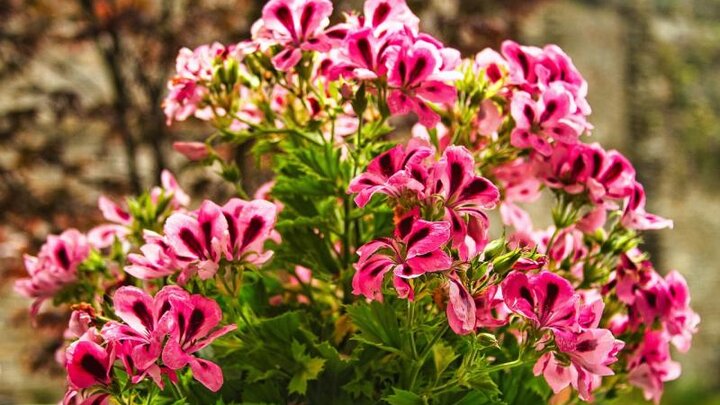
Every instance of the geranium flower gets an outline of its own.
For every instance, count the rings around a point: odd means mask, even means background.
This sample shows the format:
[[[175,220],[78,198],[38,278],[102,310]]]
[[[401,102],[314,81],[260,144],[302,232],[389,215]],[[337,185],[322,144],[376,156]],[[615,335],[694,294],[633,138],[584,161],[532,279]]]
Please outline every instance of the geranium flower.
[[[333,6],[330,0],[271,0],[263,7],[262,16],[264,27],[271,32],[273,39],[283,46],[283,50],[272,58],[273,64],[277,70],[286,71],[295,66],[302,59],[302,50],[329,51],[331,46],[323,32],[324,28],[329,24],[329,17],[332,13]]]
[[[475,175],[475,163],[474,159],[468,150],[461,146],[449,146],[445,151],[442,157],[432,169],[431,182],[436,187],[433,194],[440,194],[444,198],[445,212],[445,220],[452,224],[452,230],[453,248],[458,249],[461,260],[468,260],[481,252],[487,242],[488,219],[484,211],[494,208],[499,201],[499,192],[496,186],[484,177]]]
[[[628,379],[631,384],[642,389],[646,400],[652,400],[659,405],[664,388],[664,382],[670,381],[679,378],[681,371],[681,367],[679,363],[672,361],[669,350],[669,342],[660,331],[650,331],[645,333],[642,343],[629,360],[628,369]]]
[[[414,278],[426,273],[446,270],[452,265],[452,258],[441,248],[450,240],[450,224],[444,221],[438,222],[432,222],[419,219],[418,211],[413,211],[404,216],[397,224],[394,238],[381,238],[365,244],[356,250],[361,259],[354,266],[356,270],[352,283],[354,294],[363,295],[369,299],[380,299],[380,293],[384,276],[388,272],[392,270],[395,278],[406,279]],[[412,297],[412,293],[401,279],[396,282],[400,287],[404,297]]]
[[[37,258],[26,254],[24,258],[25,267],[30,277],[17,280],[14,285],[15,291],[26,297],[35,299],[31,308],[31,315],[36,315],[41,304],[47,299],[52,297],[64,287],[75,282],[77,278],[77,268],[89,255],[90,249],[87,239],[84,235],[75,229],[69,229],[58,235],[52,235],[48,237],[46,242],[41,248]]]
[[[221,309],[215,301],[198,294],[192,295],[181,289],[169,297],[168,325],[169,337],[162,353],[163,364],[172,370],[177,370],[189,365],[195,379],[214,392],[218,391],[223,383],[223,375],[219,365],[192,355],[210,344],[218,338],[237,328],[234,324],[217,328],[222,318]]]
[[[458,78],[454,75],[449,73],[456,66],[444,66],[445,60],[437,44],[429,41],[424,37],[409,44],[403,44],[395,57],[393,65],[389,72],[388,83],[393,89],[389,93],[387,101],[390,112],[394,115],[402,115],[412,112],[416,113],[421,124],[429,128],[435,127],[440,120],[440,116],[426,103],[453,103],[457,95],[457,88],[445,82]]]
[[[111,377],[112,365],[115,359],[114,352],[100,345],[102,341],[96,334],[95,330],[91,329],[78,340],[72,343],[66,350],[66,361],[65,365],[68,375],[68,379],[73,388],[77,390],[87,388],[96,385],[108,386],[111,382]]]
[[[448,280],[448,287],[449,299],[446,310],[448,321],[451,328],[456,334],[461,335],[469,334],[475,330],[476,324],[476,306],[474,298],[470,294],[462,283],[451,276]]]
[[[537,328],[551,328],[577,331],[579,329],[578,322],[578,305],[579,298],[569,281],[557,275],[544,270],[536,275],[529,275],[513,270],[502,283],[503,297],[507,306],[510,310],[531,320]]]
[[[411,141],[406,148],[398,145],[373,159],[368,166],[366,171],[352,180],[348,188],[348,193],[356,193],[355,202],[360,207],[364,207],[375,193],[381,193],[396,198],[401,197],[406,190],[417,196],[425,189],[423,175],[413,171],[413,166],[418,166],[426,158],[433,154],[433,150],[422,141]]]

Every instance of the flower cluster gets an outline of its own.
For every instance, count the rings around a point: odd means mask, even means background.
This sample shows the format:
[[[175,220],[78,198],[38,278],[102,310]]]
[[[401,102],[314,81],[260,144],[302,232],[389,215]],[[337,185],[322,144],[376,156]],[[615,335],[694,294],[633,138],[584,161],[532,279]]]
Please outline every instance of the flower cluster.
[[[25,257],[30,277],[17,282],[16,290],[34,300],[33,313],[48,299],[72,309],[62,357],[70,381],[65,403],[151,403],[439,403],[502,402],[555,403],[574,390],[583,401],[602,400],[636,385],[657,403],[665,382],[679,377],[681,367],[671,359],[670,346],[686,353],[700,318],[691,308],[687,283],[676,271],[661,276],[641,249],[642,232],[672,227],[672,221],[647,213],[645,192],[630,161],[619,152],[581,141],[591,130],[588,85],[571,60],[558,46],[532,47],[506,40],[498,52],[486,48],[469,60],[420,29],[420,20],[403,0],[365,0],[362,12],[349,12],[333,25],[331,0],[269,0],[252,28],[252,38],[228,46],[215,43],[181,51],[164,106],[168,124],[193,118],[206,122],[216,130],[203,142],[175,142],[174,149],[196,163],[212,167],[237,193],[221,205],[207,198],[195,209],[170,172],[163,173],[161,187],[119,204],[103,196],[98,204],[107,222],[83,234],[73,229],[49,238],[36,257]],[[250,150],[276,175],[250,198],[237,157]],[[393,131],[394,117],[411,113],[418,119],[405,143]],[[543,193],[554,200],[552,209],[541,219]]]
[[[215,275],[222,260],[241,262],[259,265],[267,261],[273,253],[263,251],[264,242],[270,237],[276,217],[276,205],[264,200],[245,201],[234,197],[221,207],[209,200],[204,201],[198,210],[188,213],[173,213],[164,224],[164,235],[145,230],[145,243],[140,249],[142,254],[131,253],[128,257],[129,265],[125,267],[126,272],[140,279],[150,280],[181,272],[178,281],[182,284],[196,274],[203,280],[211,278]]]
[[[220,337],[235,329],[235,324],[217,328],[222,318],[221,309],[214,300],[198,295],[192,295],[179,287],[171,286],[164,287],[153,297],[139,288],[126,286],[118,289],[113,296],[114,311],[121,321],[107,321],[100,331],[86,323],[84,333],[66,349],[66,366],[71,390],[77,391],[110,386],[112,381],[113,364],[119,360],[131,381],[136,384],[148,377],[162,389],[164,385],[163,376],[167,376],[171,382],[177,383],[176,371],[189,366],[195,379],[212,391],[219,390],[223,382],[222,371],[217,364],[193,355]]]

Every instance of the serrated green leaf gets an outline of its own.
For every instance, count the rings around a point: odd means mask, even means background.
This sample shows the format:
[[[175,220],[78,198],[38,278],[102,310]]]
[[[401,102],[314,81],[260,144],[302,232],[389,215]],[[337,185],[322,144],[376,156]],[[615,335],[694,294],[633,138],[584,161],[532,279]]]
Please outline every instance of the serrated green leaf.
[[[382,399],[392,405],[424,405],[423,399],[418,395],[412,392],[395,388],[393,388],[394,392],[393,394],[385,397]]]
[[[442,375],[442,374],[447,368],[458,356],[452,347],[447,345],[441,341],[435,344],[432,348],[433,360],[435,365],[436,375],[438,377]]]

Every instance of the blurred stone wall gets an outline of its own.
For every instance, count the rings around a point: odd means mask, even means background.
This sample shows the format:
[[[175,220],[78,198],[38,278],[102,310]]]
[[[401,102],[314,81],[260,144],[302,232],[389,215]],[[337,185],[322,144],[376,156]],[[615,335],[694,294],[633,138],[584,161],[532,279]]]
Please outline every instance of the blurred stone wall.
[[[128,178],[129,156],[124,131],[129,131],[136,145],[133,155],[141,187],[153,185],[159,165],[158,150],[165,158],[161,165],[181,172],[181,182],[199,196],[220,193],[212,176],[183,168],[183,162],[169,150],[170,139],[202,139],[204,129],[185,125],[166,130],[146,123],[146,117],[157,117],[159,106],[150,103],[146,88],[136,80],[138,65],[155,86],[171,73],[174,55],[180,45],[194,46],[211,40],[234,41],[248,31],[248,16],[256,16],[262,1],[215,0],[211,1],[112,0],[67,2],[0,0],[0,70],[0,324],[6,333],[0,341],[0,403],[52,403],[62,393],[62,377],[52,365],[62,314],[42,318],[42,328],[30,329],[25,310],[28,302],[12,293],[10,279],[22,274],[20,252],[34,251],[47,234],[72,225],[84,230],[100,218],[94,207],[100,192],[120,195],[133,191],[133,181]],[[558,0],[554,1],[488,0],[407,0],[420,15],[425,28],[469,54],[484,46],[497,46],[505,37],[536,45],[554,42],[566,50],[589,81],[595,131],[591,139],[618,149],[638,162],[652,211],[675,220],[675,231],[661,231],[658,237],[649,241],[660,270],[679,269],[687,278],[693,294],[693,304],[704,320],[690,355],[680,357],[685,371],[680,382],[672,383],[665,403],[711,403],[710,394],[720,388],[720,310],[713,297],[720,285],[720,251],[716,236],[720,234],[720,102],[720,4],[715,0]],[[133,58],[123,69],[130,99],[129,128],[118,127],[114,79],[102,54],[109,32],[119,32],[125,39],[123,52]],[[163,35],[154,42],[143,42],[155,27],[159,4],[174,4]],[[91,24],[81,5],[91,3],[100,19]],[[360,0],[337,1],[338,8],[358,7]],[[153,50],[150,57],[137,51],[142,45]],[[36,36],[18,36],[36,30]]]

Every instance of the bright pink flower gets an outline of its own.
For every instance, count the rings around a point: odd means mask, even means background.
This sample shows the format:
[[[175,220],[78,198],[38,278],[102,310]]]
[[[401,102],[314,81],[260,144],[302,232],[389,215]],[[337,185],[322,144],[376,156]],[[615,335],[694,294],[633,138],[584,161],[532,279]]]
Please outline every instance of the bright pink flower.
[[[271,0],[263,7],[262,18],[264,26],[271,34],[274,40],[283,46],[283,50],[273,57],[272,61],[277,70],[286,71],[295,66],[301,59],[303,50],[328,51],[331,47],[329,40],[323,33],[324,28],[329,24],[329,17],[332,13],[333,6],[330,0]]]
[[[432,193],[440,195],[444,198],[445,208],[445,220],[452,224],[453,248],[458,249],[461,259],[466,260],[475,256],[481,252],[487,242],[488,219],[484,211],[494,208],[499,201],[499,192],[496,186],[484,177],[476,176],[474,168],[475,162],[473,157],[468,150],[461,146],[449,146],[445,151],[442,157],[433,168],[431,178],[435,188]]]
[[[668,228],[673,228],[673,221],[668,219],[663,218],[645,211],[645,193],[642,185],[638,183],[634,183],[634,187],[627,201],[622,220],[623,225],[630,229],[643,230],[648,230]]]
[[[476,313],[476,321],[475,323],[477,327],[494,328],[505,325],[508,321],[507,316],[510,312],[504,302],[501,289],[499,285],[491,285],[473,297],[475,303]]]
[[[190,196],[184,192],[184,191],[179,185],[173,174],[168,170],[163,170],[161,174],[161,187],[154,187],[150,192],[153,203],[157,203],[158,199],[160,195],[171,198],[170,205],[173,210],[178,211],[190,204]]]
[[[364,20],[364,26],[372,28],[375,32],[382,33],[384,32],[398,30],[404,27],[408,27],[417,32],[419,25],[419,18],[415,16],[407,5],[405,0],[366,0],[363,8]]]
[[[109,405],[111,397],[109,393],[96,393],[91,390],[87,392],[84,390],[77,390],[69,386],[62,400],[62,405]]]
[[[446,270],[452,265],[452,259],[441,247],[445,245],[450,238],[450,224],[446,222],[430,222],[418,218],[417,212],[410,212],[398,222],[395,233],[396,238],[383,238],[372,241],[358,248],[357,252],[360,257],[359,261],[354,266],[356,270],[352,283],[355,295],[363,295],[369,299],[380,299],[383,280],[385,274],[393,269],[394,277],[406,279],[414,278],[426,273]],[[397,281],[403,293],[410,293],[401,281]]]
[[[399,48],[388,77],[388,84],[394,89],[390,91],[387,102],[392,115],[403,115],[412,112],[416,113],[421,124],[429,128],[435,127],[440,120],[440,116],[426,103],[453,103],[457,95],[456,88],[446,82],[458,78],[451,72],[456,66],[444,66],[448,61],[437,43],[426,41],[427,37],[410,44],[403,44]]]
[[[536,171],[536,165],[522,158],[519,158],[495,168],[493,172],[495,176],[504,190],[505,201],[514,202],[535,202],[540,196],[540,190],[542,183],[538,180]]]
[[[76,389],[81,389],[90,387],[96,385],[109,385],[111,382],[112,363],[114,362],[114,353],[103,347],[86,335],[70,345],[66,351],[66,367],[70,384]]]
[[[173,274],[187,265],[187,261],[180,260],[176,255],[174,250],[165,238],[160,235],[148,230],[144,230],[144,236],[146,243],[140,247],[141,254],[131,252],[128,256],[129,264],[124,268],[125,272],[137,278],[144,280],[150,280],[164,277]]]
[[[493,83],[500,81],[505,76],[509,69],[507,61],[498,53],[492,49],[486,48],[477,54],[475,58],[473,67],[475,72],[483,71],[488,80]]]
[[[670,381],[676,379],[680,376],[681,370],[680,364],[675,362],[670,358],[669,343],[660,331],[651,331],[645,333],[643,341],[640,346],[630,359],[628,366],[628,379],[631,384],[642,389],[646,400],[652,400],[657,404],[659,404],[664,388],[664,382]]]
[[[451,328],[457,335],[464,335],[473,332],[476,326],[476,306],[473,298],[461,282],[452,277],[448,279],[449,300],[446,310],[448,321]]]
[[[513,270],[502,283],[503,296],[507,306],[510,310],[531,320],[539,328],[552,328],[568,330],[578,330],[578,315],[579,297],[575,292],[571,284],[566,279],[544,270],[536,275],[529,275]]]
[[[176,286],[168,286],[162,289],[154,298],[144,291],[136,287],[126,286],[118,289],[113,296],[113,307],[116,314],[124,323],[112,321],[104,325],[101,333],[107,341],[119,344],[126,342],[133,342],[121,347],[119,353],[126,363],[131,364],[138,381],[144,376],[147,369],[154,380],[159,374],[159,369],[154,365],[160,356],[164,337],[168,332],[167,321],[168,313],[171,303],[171,297],[186,294],[184,290]]]
[[[571,143],[576,143],[585,126],[584,117],[572,114],[575,107],[571,94],[561,87],[553,86],[546,90],[538,101],[533,100],[530,94],[520,91],[514,93],[511,102],[511,114],[515,122],[515,127],[511,134],[511,143],[514,147],[525,149],[530,147],[546,157],[552,155],[552,142]]]
[[[218,365],[210,361],[193,356],[193,354],[209,345],[215,340],[236,328],[235,324],[217,328],[222,318],[222,311],[216,302],[201,295],[191,295],[183,290],[181,293],[171,295],[169,299],[170,303],[170,308],[168,312],[169,338],[162,353],[162,360],[165,366],[173,370],[177,370],[189,365],[195,379],[213,392],[217,392],[223,384],[223,376],[222,371]]]
[[[670,309],[665,318],[667,332],[671,337],[671,342],[680,352],[685,353],[689,350],[692,342],[692,337],[697,331],[697,326],[700,321],[700,316],[690,308],[690,299],[688,286],[683,276],[678,272],[673,270],[665,276],[665,281],[669,295],[670,303]]]
[[[203,104],[205,98],[209,93],[206,83],[212,80],[214,67],[218,60],[223,60],[232,50],[217,42],[209,45],[203,45],[193,50],[182,48],[177,56],[176,65],[176,74],[168,83],[169,93],[163,103],[163,109],[167,119],[167,125],[171,125],[173,121],[183,121],[194,114],[200,118],[206,115],[203,110],[207,109]]]
[[[25,255],[24,260],[26,269],[30,277],[17,280],[14,287],[16,292],[29,298],[36,298],[30,311],[34,316],[44,300],[53,296],[64,287],[75,282],[77,278],[77,269],[80,263],[88,257],[90,250],[86,237],[75,229],[69,229],[59,235],[52,235],[48,237],[46,242],[41,248],[37,257]]]
[[[206,200],[202,204],[195,216],[182,213],[177,213],[170,216],[165,223],[164,231],[167,238],[168,244],[172,246],[177,257],[181,260],[193,263],[193,268],[198,270],[201,279],[208,279],[216,273],[221,258],[227,255],[228,261],[232,258],[227,250],[229,236],[228,225],[221,208],[213,202]]]
[[[423,176],[412,169],[417,166],[426,158],[433,154],[433,150],[421,142],[411,142],[406,149],[400,144],[373,159],[368,166],[366,171],[352,180],[348,188],[348,193],[358,193],[354,200],[359,207],[364,207],[375,193],[382,193],[398,199],[407,191],[416,195],[425,189]]]

